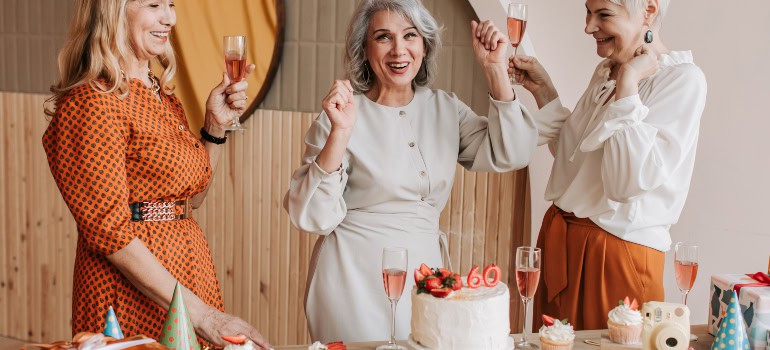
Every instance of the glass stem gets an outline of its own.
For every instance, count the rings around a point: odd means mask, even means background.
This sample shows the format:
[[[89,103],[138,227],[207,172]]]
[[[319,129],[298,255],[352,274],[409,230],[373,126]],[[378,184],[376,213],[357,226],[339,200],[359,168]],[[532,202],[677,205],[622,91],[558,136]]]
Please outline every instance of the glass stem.
[[[515,76],[515,67],[514,70],[513,74],[511,74],[510,79],[510,81],[512,85],[516,85],[517,82]],[[514,46],[514,50],[512,58],[513,57],[517,56],[516,55],[517,50],[517,46]]]
[[[684,291],[683,294],[683,303],[686,307],[687,301],[687,297],[689,293],[689,289],[688,291]]]
[[[395,327],[396,321],[395,316],[396,312],[397,300],[392,300],[390,301],[391,305],[392,315],[391,331],[391,335],[389,344],[391,345],[395,345],[396,344],[395,337]]]
[[[528,342],[527,340],[529,336],[530,332],[528,326],[527,328],[528,312],[528,304],[529,298],[523,297],[522,298],[522,299],[524,307],[524,323],[522,335],[522,339],[521,343],[523,344],[527,344]]]

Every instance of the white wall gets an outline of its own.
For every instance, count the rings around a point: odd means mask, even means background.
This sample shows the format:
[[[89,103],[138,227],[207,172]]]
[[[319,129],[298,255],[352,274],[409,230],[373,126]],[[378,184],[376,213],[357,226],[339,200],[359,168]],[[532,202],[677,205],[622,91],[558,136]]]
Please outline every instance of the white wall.
[[[720,273],[750,273],[766,270],[770,254],[770,229],[767,224],[770,213],[763,204],[770,195],[770,183],[767,179],[770,172],[770,110],[767,106],[770,101],[770,0],[744,0],[733,2],[713,0],[672,0],[661,35],[668,47],[674,50],[692,49],[696,63],[705,72],[709,86],[707,105],[702,119],[698,152],[690,193],[679,223],[672,228],[672,241],[690,240],[701,246],[699,275],[688,300],[692,313],[692,323],[704,324],[707,320],[710,275]],[[573,106],[583,91],[598,60],[593,40],[583,32],[585,21],[584,1],[566,0],[521,0],[529,4],[530,13],[527,29],[539,59],[549,71],[566,106]],[[530,168],[533,206],[532,212],[533,240],[539,230],[543,214],[549,205],[542,199],[553,159],[545,147],[540,147]],[[665,282],[667,301],[680,302],[680,294],[674,282],[672,265],[673,256],[671,250],[667,255]],[[470,0],[479,13],[502,11],[502,6],[491,0]],[[505,22],[496,22],[504,29]]]

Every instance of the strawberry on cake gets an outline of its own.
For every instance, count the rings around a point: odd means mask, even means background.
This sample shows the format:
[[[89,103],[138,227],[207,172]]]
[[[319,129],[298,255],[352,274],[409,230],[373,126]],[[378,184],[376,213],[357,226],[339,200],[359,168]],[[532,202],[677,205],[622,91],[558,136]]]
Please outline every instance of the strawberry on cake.
[[[508,288],[504,283],[500,283],[500,269],[493,264],[484,269],[483,277],[477,273],[478,267],[474,267],[468,275],[465,286],[460,275],[443,268],[432,269],[423,264],[420,268],[415,270],[416,285],[412,292],[411,340],[426,348],[448,350],[470,349],[487,350],[503,350],[511,349],[513,345],[510,337],[509,310],[509,302],[510,296]]]

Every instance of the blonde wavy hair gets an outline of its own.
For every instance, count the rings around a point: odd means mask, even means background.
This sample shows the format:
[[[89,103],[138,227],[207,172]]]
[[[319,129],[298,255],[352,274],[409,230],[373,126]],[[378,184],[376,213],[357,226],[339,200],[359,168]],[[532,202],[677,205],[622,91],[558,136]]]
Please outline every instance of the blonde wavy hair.
[[[81,85],[88,84],[96,90],[105,93],[117,93],[118,98],[125,98],[129,92],[128,78],[124,75],[122,69],[135,54],[129,40],[126,7],[129,1],[142,1],[140,0],[76,0],[75,13],[70,26],[70,31],[64,46],[58,55],[59,81],[49,88],[54,95],[47,101],[53,103],[53,108],[49,105],[45,107],[45,114],[53,116],[59,101],[73,89]],[[164,70],[159,80],[162,91],[166,94],[173,94],[174,87],[170,82],[176,72],[176,57],[170,41],[166,45],[165,52],[156,58]]]

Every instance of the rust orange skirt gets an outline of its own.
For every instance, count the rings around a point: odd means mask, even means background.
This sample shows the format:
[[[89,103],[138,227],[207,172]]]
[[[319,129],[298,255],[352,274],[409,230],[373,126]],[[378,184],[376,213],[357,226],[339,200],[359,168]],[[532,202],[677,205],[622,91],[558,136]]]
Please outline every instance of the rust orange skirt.
[[[607,232],[587,218],[579,218],[552,205],[545,215],[536,246],[542,249],[542,260],[540,285],[534,299],[533,331],[537,331],[542,324],[542,313],[561,319],[567,318],[576,330],[607,329],[608,312],[626,296],[637,299],[639,303],[664,300],[663,275],[665,256],[663,252],[641,245],[625,241]]]

